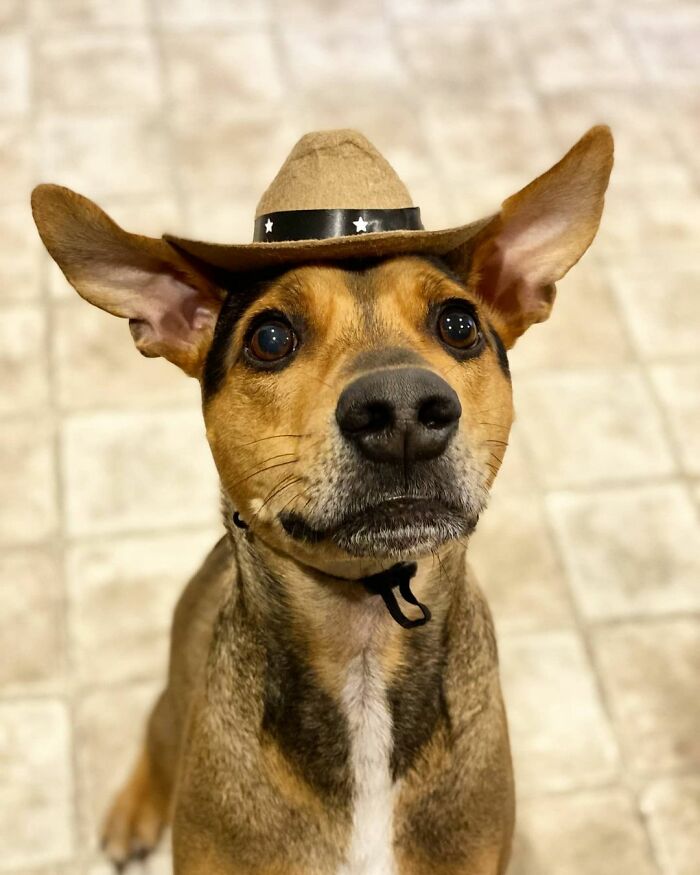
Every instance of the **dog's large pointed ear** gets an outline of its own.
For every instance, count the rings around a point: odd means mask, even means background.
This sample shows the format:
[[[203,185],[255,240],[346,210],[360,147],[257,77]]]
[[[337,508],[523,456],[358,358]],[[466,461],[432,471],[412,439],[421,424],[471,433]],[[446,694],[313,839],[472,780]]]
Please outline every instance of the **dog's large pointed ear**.
[[[553,167],[503,203],[501,210],[479,233],[475,241],[461,253],[455,252],[450,260],[456,271],[467,274],[470,287],[500,314],[504,328],[504,341],[509,348],[528,326],[548,318],[555,296],[555,285],[580,258],[592,242],[598,228],[613,160],[613,142],[609,127],[599,126],[593,128]]]
[[[221,301],[221,293],[216,287],[186,263],[165,241],[128,233],[119,227],[94,203],[70,190],[56,185],[40,185],[32,192],[32,208],[35,221],[44,244],[69,281],[83,298],[111,314],[128,319],[136,347],[146,356],[161,356],[176,364],[191,376],[199,376],[211,341]]]

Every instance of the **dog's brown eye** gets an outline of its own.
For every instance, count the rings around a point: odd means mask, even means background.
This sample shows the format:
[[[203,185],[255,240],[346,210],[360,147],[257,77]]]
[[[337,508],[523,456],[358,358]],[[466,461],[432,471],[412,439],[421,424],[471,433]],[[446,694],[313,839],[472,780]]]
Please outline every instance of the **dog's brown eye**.
[[[281,320],[270,320],[259,325],[251,336],[247,346],[251,356],[263,362],[274,362],[282,359],[289,355],[296,347],[296,336],[290,326]]]
[[[480,332],[475,318],[467,308],[459,306],[449,306],[440,314],[437,327],[440,338],[447,345],[459,350],[467,350],[477,345],[480,340]]]

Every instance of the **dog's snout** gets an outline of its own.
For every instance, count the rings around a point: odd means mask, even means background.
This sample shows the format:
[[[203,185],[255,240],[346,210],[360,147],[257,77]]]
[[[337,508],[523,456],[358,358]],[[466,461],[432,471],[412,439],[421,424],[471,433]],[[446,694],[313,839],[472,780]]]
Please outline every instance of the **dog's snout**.
[[[435,458],[444,452],[452,435],[456,431],[461,413],[461,404],[454,390],[438,375],[424,368],[394,368],[375,371],[358,378],[345,388],[337,402],[336,419],[342,434],[368,458],[374,461],[404,464],[408,462]]]

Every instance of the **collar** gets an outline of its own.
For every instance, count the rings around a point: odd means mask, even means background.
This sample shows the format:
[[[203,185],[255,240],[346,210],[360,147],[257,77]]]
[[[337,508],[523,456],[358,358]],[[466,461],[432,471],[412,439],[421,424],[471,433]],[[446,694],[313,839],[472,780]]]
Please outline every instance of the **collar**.
[[[392,618],[401,626],[408,629],[424,625],[430,621],[432,615],[428,607],[419,601],[411,590],[410,583],[417,570],[417,562],[398,562],[388,569],[363,578],[356,579],[346,578],[337,578],[351,582],[360,583],[372,594],[381,596]],[[394,592],[397,587],[404,601],[419,608],[423,616],[413,619],[409,618],[402,612]],[[247,529],[248,525],[243,521],[238,512],[234,511],[232,515],[233,522],[238,528]]]

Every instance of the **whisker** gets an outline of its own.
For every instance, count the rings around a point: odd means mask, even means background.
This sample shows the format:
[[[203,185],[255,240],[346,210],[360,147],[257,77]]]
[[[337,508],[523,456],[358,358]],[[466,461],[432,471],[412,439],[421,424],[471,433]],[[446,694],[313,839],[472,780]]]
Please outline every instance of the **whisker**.
[[[509,405],[501,405],[487,409],[476,411],[474,415],[482,415],[501,410],[508,409]]]
[[[234,486],[246,481],[251,478],[267,471],[282,467],[289,464],[293,464],[299,461],[298,456],[286,462],[279,463],[262,468],[243,478],[230,485]]]
[[[297,477],[281,486],[278,481],[278,483],[271,493],[270,492],[258,510],[253,515],[250,521],[249,525],[252,526],[263,509],[271,500],[286,489],[303,481],[304,477]],[[288,476],[282,479],[287,481],[290,477]]]
[[[257,464],[261,465],[265,465],[269,462],[279,458],[282,458],[286,456],[293,456],[293,453],[281,453],[268,458]],[[247,469],[244,473],[244,477],[248,472],[252,469]],[[238,482],[243,482],[239,480]]]
[[[476,424],[480,425],[489,426],[496,428],[499,428],[503,430],[509,430],[510,426],[508,426],[501,424],[494,423],[482,421]]]
[[[273,439],[290,438],[298,438],[310,436],[313,433],[303,433],[297,434],[292,433],[288,434],[282,434],[270,435],[242,444],[231,447],[237,450],[265,441]]]

